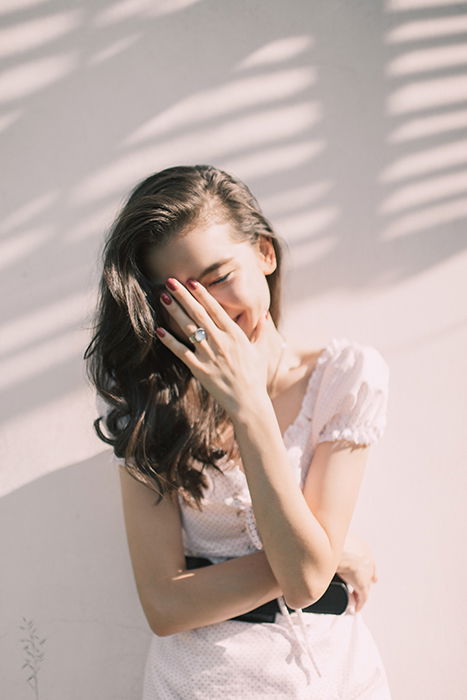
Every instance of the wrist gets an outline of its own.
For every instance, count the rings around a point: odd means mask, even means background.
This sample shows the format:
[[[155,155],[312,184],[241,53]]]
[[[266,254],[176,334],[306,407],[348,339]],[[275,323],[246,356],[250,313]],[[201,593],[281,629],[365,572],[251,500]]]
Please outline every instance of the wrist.
[[[349,553],[344,551],[338,564],[336,572],[339,574],[346,574],[352,570],[352,557]]]
[[[263,418],[269,414],[274,418],[275,415],[271,400],[266,391],[262,392],[257,392],[244,398],[238,406],[230,415],[231,420],[234,428],[254,425],[258,419]]]

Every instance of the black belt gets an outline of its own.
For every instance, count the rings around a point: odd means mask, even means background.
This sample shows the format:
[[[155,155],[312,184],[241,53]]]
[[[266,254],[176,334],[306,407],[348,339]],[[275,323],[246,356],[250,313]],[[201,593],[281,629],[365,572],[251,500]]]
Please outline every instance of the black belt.
[[[349,599],[349,590],[344,580],[336,573],[331,581],[329,586],[321,597],[312,604],[301,609],[305,612],[327,614],[343,614],[347,607]],[[261,605],[246,613],[227,619],[250,622],[274,622],[276,615],[281,610],[276,598],[262,605]],[[199,568],[205,566],[211,565],[214,563],[206,558],[190,556],[185,555],[186,561],[187,569]],[[286,606],[289,612],[294,612],[294,609]]]

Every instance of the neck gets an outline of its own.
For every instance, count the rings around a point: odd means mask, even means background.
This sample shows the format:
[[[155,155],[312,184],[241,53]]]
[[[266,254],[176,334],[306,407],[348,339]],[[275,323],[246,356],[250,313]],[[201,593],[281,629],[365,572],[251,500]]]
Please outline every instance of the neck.
[[[272,376],[268,382],[268,386],[267,390],[271,397],[274,396],[277,383],[277,379],[279,371],[285,351],[287,346],[287,342],[280,336],[280,340],[279,351],[277,360],[273,366]]]
[[[300,363],[300,359],[277,329],[269,313],[268,315],[266,332],[263,337],[264,349],[265,354],[268,358],[268,368],[267,391],[272,399],[278,392],[279,387],[290,370],[296,368]]]

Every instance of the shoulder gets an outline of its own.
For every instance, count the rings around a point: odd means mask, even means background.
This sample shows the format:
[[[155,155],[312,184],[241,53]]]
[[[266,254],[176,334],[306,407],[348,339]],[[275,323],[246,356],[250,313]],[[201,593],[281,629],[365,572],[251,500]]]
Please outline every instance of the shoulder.
[[[324,365],[324,374],[333,375],[349,380],[352,378],[367,381],[373,384],[386,384],[389,378],[389,366],[382,352],[372,344],[366,344],[347,337],[332,337],[318,358],[318,363]]]
[[[295,351],[300,360],[300,365],[308,367],[310,373],[316,372],[322,378],[332,375],[344,377],[350,375],[384,383],[389,380],[389,366],[382,352],[372,344],[365,344],[354,339],[342,336],[333,336],[320,348],[310,348],[306,346],[295,346]]]
[[[322,356],[326,349],[326,345],[319,348],[311,348],[307,345],[303,346],[295,343],[293,346],[294,353],[299,360],[297,367],[299,367],[303,370],[306,370],[306,374],[312,374],[317,365],[319,358]]]
[[[319,357],[316,372],[316,392],[313,415],[313,433],[317,441],[346,437],[364,439],[370,443],[381,437],[385,427],[388,398],[389,376],[389,366],[381,351],[373,345],[362,343],[346,337],[333,337]]]

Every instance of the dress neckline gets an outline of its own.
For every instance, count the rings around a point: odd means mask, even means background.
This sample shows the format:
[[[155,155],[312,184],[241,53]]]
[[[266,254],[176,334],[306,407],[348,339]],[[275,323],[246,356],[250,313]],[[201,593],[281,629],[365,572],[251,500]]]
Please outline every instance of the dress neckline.
[[[309,405],[310,398],[314,393],[314,386],[316,379],[319,375],[320,369],[328,355],[330,354],[331,348],[336,342],[336,338],[333,337],[320,351],[317,355],[315,365],[308,378],[303,398],[299,410],[294,420],[290,423],[282,434],[282,439],[287,448],[290,437],[296,429],[298,429],[305,419],[310,417],[306,416]],[[233,465],[228,471],[233,470],[238,471],[246,478],[246,474],[237,461],[233,460],[228,460],[224,466]]]
[[[328,344],[320,350],[316,358],[315,364],[308,378],[306,385],[304,394],[297,415],[293,420],[286,428],[282,435],[282,439],[286,442],[293,428],[300,423],[305,412],[307,404],[307,398],[310,392],[312,383],[319,367],[322,361],[321,359],[324,355],[328,348]]]

